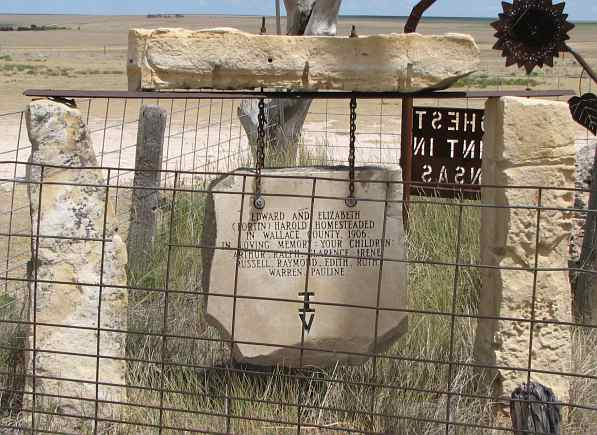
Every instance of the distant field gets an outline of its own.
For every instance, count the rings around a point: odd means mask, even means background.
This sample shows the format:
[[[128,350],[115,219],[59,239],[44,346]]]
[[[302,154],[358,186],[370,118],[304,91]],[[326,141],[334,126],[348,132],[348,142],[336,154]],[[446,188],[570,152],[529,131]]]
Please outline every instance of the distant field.
[[[251,32],[257,32],[261,25],[259,17],[210,16],[186,16],[182,18],[147,18],[143,16],[116,16],[0,15],[0,22],[18,26],[33,25],[54,25],[68,27],[72,30],[56,30],[49,32],[0,32],[0,113],[21,109],[28,100],[20,94],[27,88],[112,89],[126,89],[126,76],[127,32],[129,28],[181,27],[195,29],[214,27],[232,27]],[[485,77],[474,77],[462,85],[473,87],[487,88],[503,86],[546,88],[565,88],[578,89],[580,70],[569,55],[559,59],[554,69],[548,68],[531,81],[525,82],[523,73],[515,68],[506,69],[499,52],[491,49],[494,43],[493,30],[489,25],[489,20],[425,18],[419,28],[422,34],[456,32],[473,34],[482,51],[482,66],[479,74]],[[340,20],[338,35],[348,35],[353,24],[360,34],[400,32],[404,25],[403,18],[344,17]],[[581,23],[572,33],[572,44],[587,57],[590,64],[597,65],[597,23]],[[275,31],[275,21],[271,18],[266,22],[269,32]]]

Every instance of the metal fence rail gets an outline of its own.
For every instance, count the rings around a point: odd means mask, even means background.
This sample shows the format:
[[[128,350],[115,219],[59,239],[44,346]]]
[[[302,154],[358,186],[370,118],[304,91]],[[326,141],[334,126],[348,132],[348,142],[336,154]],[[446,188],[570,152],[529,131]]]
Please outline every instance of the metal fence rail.
[[[410,300],[407,307],[341,303],[318,299],[310,302],[313,307],[409,315],[410,330],[386,350],[362,352],[316,346],[296,345],[239,339],[238,330],[227,337],[205,322],[205,297],[229,300],[235,310],[243,301],[301,306],[303,299],[238,294],[238,283],[220,292],[201,288],[202,254],[207,251],[272,254],[288,253],[279,249],[253,249],[240,246],[241,229],[235,246],[205,245],[201,236],[207,194],[231,195],[239,206],[239,220],[253,197],[254,171],[238,174],[247,188],[237,192],[210,190],[208,182],[252,163],[249,144],[236,115],[237,102],[244,98],[262,98],[264,93],[188,94],[163,93],[169,117],[161,175],[158,228],[145,275],[129,277],[126,286],[110,282],[77,282],[40,278],[27,265],[40,241],[61,239],[66,243],[81,241],[100,244],[102,253],[113,240],[105,235],[108,207],[103,208],[104,235],[100,237],[62,237],[39,227],[39,215],[31,214],[27,191],[37,187],[40,203],[45,188],[86,187],[101,190],[107,200],[117,201],[116,213],[119,234],[126,238],[133,190],[154,190],[132,185],[129,176],[135,173],[134,158],[122,156],[135,148],[128,126],[136,127],[141,100],[134,102],[121,94],[57,93],[62,97],[91,97],[82,108],[91,128],[98,157],[98,170],[106,183],[86,184],[48,181],[43,178],[50,170],[73,168],[29,163],[22,114],[10,114],[19,120],[16,148],[0,156],[0,183],[5,189],[0,225],[4,290],[0,295],[0,432],[67,433],[58,423],[65,420],[81,421],[81,433],[364,433],[447,434],[512,433],[509,422],[494,417],[496,405],[509,406],[510,397],[496,397],[490,385],[497,368],[522,373],[528,382],[543,374],[569,379],[572,390],[569,401],[553,403],[567,409],[562,434],[590,433],[597,429],[597,325],[576,321],[560,321],[536,316],[536,279],[530,291],[529,312],[514,316],[488,316],[479,314],[480,271],[507,270],[531,273],[597,274],[588,264],[554,268],[539,262],[540,232],[550,211],[583,217],[596,211],[581,207],[562,208],[543,205],[540,199],[559,192],[587,194],[589,189],[567,189],[556,186],[508,186],[508,190],[534,191],[537,202],[504,206],[485,201],[415,197],[409,200],[410,224],[407,233],[408,257],[321,254],[309,248],[291,251],[293,256],[307,259],[307,264],[315,258],[376,261],[380,277],[370,287],[379,289],[384,265],[408,264]],[[99,288],[116,288],[129,293],[128,328],[122,329],[102,325],[102,304],[87,325],[37,321],[38,293],[40,285]],[[479,254],[480,211],[489,209],[521,210],[535,216],[533,264],[500,267],[483,263]],[[529,329],[528,364],[514,367],[478,363],[473,356],[476,325],[479,320],[516,322]],[[359,159],[360,163],[397,164],[399,160],[399,107],[385,108],[378,95],[358,95],[373,100],[374,112],[358,113],[366,120],[379,120],[373,132],[359,130],[357,156],[371,148],[380,154]],[[534,333],[546,324],[568,329],[573,342],[573,364],[567,371],[533,367]],[[302,357],[298,368],[258,367],[234,363],[230,356],[239,344],[299,351]],[[97,363],[94,379],[84,379],[65,372],[62,376],[48,376],[27,368],[27,361],[35,362],[39,354],[92,359]],[[323,118],[323,128],[307,123],[306,132],[319,136],[345,133],[349,115],[328,102],[337,99],[348,108],[345,94],[307,95],[323,100],[312,112],[313,119]],[[74,348],[38,348],[35,338],[43,329],[94,332],[97,352],[89,354]],[[308,351],[366,359],[364,364],[354,367],[315,368],[305,365],[302,355]],[[94,397],[75,397],[38,389],[38,382],[48,380],[93,387]],[[326,157],[314,157],[314,165],[342,164],[348,156],[348,144],[323,143],[310,148],[325,150]],[[126,383],[115,383],[100,379],[100,365],[113,360],[126,363]],[[102,352],[101,340],[107,333],[126,337],[127,347],[124,357]],[[265,191],[264,198],[288,198],[297,201],[345,200],[345,196],[290,193],[277,194]],[[262,178],[291,181],[347,183],[351,180],[307,175],[275,175],[264,173]],[[356,201],[383,206],[404,206],[404,200],[359,195]],[[103,400],[99,391],[107,388],[127,391],[127,401]],[[80,409],[62,408],[59,404],[66,399],[81,401]],[[28,179],[23,175],[30,169],[41,170],[41,180]],[[434,189],[463,189],[461,184],[434,184]],[[393,181],[374,182],[357,178],[354,182],[380,183],[390,187],[404,183]],[[298,317],[295,324],[283,326],[290,332],[303,329]],[[485,99],[489,93],[465,93],[464,97]],[[506,186],[482,184],[482,190],[502,189]],[[365,135],[376,135],[377,145],[368,144]],[[387,148],[397,158],[386,160],[383,151]],[[463,97],[462,93],[446,93],[446,98]],[[386,212],[379,216],[385,228],[388,217]],[[331,115],[340,128],[329,128]],[[420,98],[444,98],[437,93]],[[405,95],[386,95],[382,98],[400,98]],[[110,112],[119,112],[114,124]],[[307,222],[313,228],[313,212]],[[376,327],[374,341],[380,338]]]

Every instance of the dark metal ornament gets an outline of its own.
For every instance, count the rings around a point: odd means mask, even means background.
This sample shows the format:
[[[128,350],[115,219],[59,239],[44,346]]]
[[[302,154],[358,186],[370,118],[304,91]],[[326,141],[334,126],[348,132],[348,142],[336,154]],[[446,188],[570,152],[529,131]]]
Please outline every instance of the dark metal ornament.
[[[311,308],[311,302],[310,298],[316,295],[312,292],[307,291],[299,293],[299,296],[304,298],[304,302],[303,307],[299,309],[299,317],[302,323],[304,331],[308,334],[310,332],[315,316],[315,309]]]
[[[566,41],[570,39],[568,32],[574,28],[574,24],[567,21],[568,15],[564,13],[565,3],[553,4],[551,0],[514,0],[513,3],[502,2],[503,12],[499,14],[499,20],[491,24],[497,31],[496,36],[498,40],[493,48],[502,51],[502,56],[506,58],[506,66],[517,65],[524,68],[529,75],[535,67],[553,66],[553,58],[559,57],[559,53],[567,51]]]
[[[510,407],[512,422],[512,428],[515,435],[520,435],[533,433],[550,434],[556,435],[560,434],[561,418],[561,406],[553,391],[549,388],[541,384],[532,382],[518,387],[511,395]]]
[[[579,97],[575,96],[569,100],[570,109],[573,119],[593,133],[595,135],[597,135],[597,96],[591,93],[587,93]]]

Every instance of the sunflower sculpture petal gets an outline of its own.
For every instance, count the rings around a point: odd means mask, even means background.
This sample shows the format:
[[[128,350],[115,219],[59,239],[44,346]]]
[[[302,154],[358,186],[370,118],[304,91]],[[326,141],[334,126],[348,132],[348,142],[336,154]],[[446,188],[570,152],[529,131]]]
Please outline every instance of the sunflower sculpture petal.
[[[574,24],[567,21],[568,15],[564,13],[565,3],[553,4],[551,0],[514,0],[513,3],[502,2],[503,12],[499,14],[499,20],[491,24],[498,31],[495,35],[498,39],[493,48],[502,51],[502,56],[506,58],[506,66],[517,65],[524,68],[529,75],[535,67],[553,66],[553,59],[559,56],[560,52],[567,51],[566,42],[570,38],[567,33],[574,28]]]

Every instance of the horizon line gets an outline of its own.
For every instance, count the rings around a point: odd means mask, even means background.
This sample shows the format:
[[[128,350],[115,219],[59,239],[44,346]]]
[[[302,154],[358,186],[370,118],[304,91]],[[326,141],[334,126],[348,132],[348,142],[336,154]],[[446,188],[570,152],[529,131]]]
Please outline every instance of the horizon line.
[[[143,17],[149,15],[166,15],[205,16],[218,16],[241,17],[275,17],[275,15],[249,14],[244,14],[240,13],[236,14],[224,13],[195,13],[173,12],[153,12],[141,13],[119,14],[76,13],[30,12],[4,12],[0,11],[0,15],[29,16],[116,16],[138,16]],[[367,14],[338,14],[339,18],[346,17],[363,17],[386,18],[408,18],[408,15],[389,15]],[[452,16],[426,15],[421,18],[436,18],[459,19],[492,19],[496,17],[468,16]],[[287,14],[282,14],[281,17],[286,18]]]
[[[108,14],[86,13],[61,13],[41,12],[37,13],[29,12],[15,12],[13,13],[0,11],[0,15],[11,16],[72,16],[123,17],[146,17],[149,15],[173,15],[196,16],[211,16],[234,17],[257,17],[275,18],[275,15],[247,14],[213,13],[195,13],[173,12],[156,12],[125,14]],[[429,18],[434,19],[457,20],[491,20],[497,18],[492,16],[453,16],[427,15],[422,17],[422,20]],[[340,14],[338,18],[366,18],[389,19],[407,19],[409,15],[388,15],[366,14]],[[577,23],[597,23],[597,19],[580,20],[570,20]],[[280,17],[285,18],[288,16],[284,14]]]

